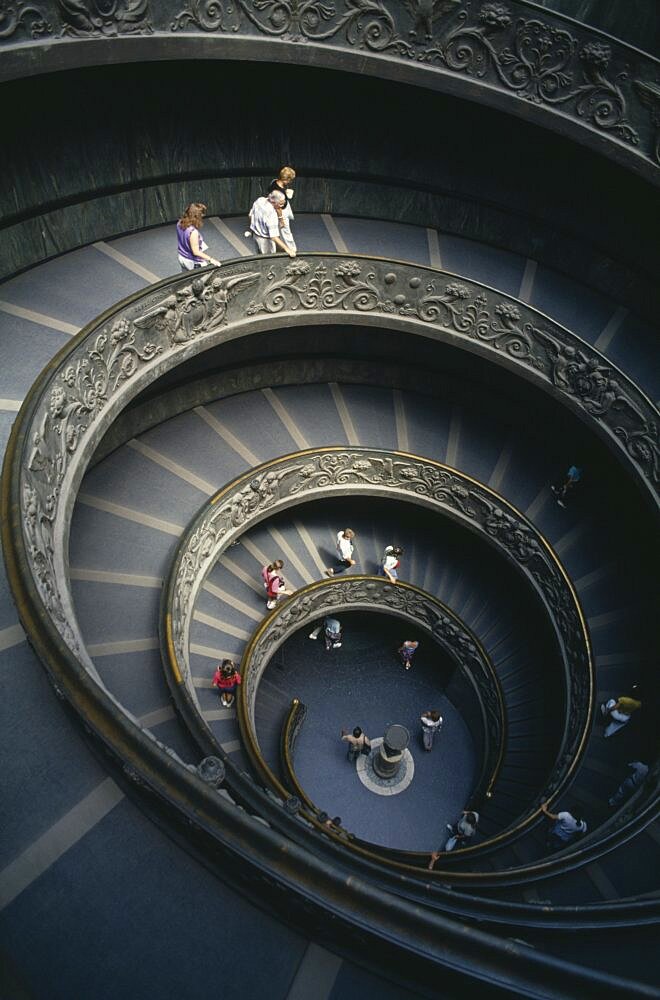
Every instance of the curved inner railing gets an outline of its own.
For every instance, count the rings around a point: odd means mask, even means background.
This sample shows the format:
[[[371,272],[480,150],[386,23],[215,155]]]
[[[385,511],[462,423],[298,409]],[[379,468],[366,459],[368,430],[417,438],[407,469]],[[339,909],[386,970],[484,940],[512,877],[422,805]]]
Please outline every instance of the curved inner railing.
[[[384,326],[456,342],[541,384],[594,426],[618,452],[657,506],[656,486],[660,473],[657,411],[633,383],[607,363],[599,353],[530,308],[472,282],[459,281],[432,269],[385,260],[345,258],[330,254],[308,254],[290,262],[280,257],[236,261],[200,275],[167,279],[103,314],[64,349],[30,391],[14,429],[14,446],[5,464],[13,531],[6,533],[7,548],[17,550],[48,619],[91,674],[95,672],[79,635],[67,580],[66,556],[70,515],[76,490],[95,447],[118,413],[146,386],[178,364],[223,341],[266,329],[328,321]]]
[[[238,478],[215,495],[201,509],[180,542],[163,595],[161,622],[162,648],[171,691],[187,720],[198,718],[205,729],[189,664],[189,634],[197,595],[222,552],[254,524],[276,512],[320,497],[363,494],[413,502],[449,517],[479,534],[519,571],[536,592],[553,626],[564,668],[562,682],[566,695],[565,725],[553,771],[524,821],[537,819],[540,802],[557,794],[575,770],[586,744],[593,691],[593,667],[587,629],[574,591],[559,561],[538,531],[511,505],[487,487],[439,463],[407,454],[373,449],[332,447],[307,450],[269,462]],[[280,644],[280,631],[289,632],[288,623],[299,603],[296,595],[286,603],[291,615],[278,611],[272,631],[268,620],[257,631],[243,658],[245,678],[240,697],[245,741],[254,743],[254,706],[259,679],[271,652]],[[301,592],[300,608],[317,615],[327,595],[336,593],[325,585],[317,584]],[[419,603],[414,591],[391,587],[380,594],[384,607],[397,611],[399,602]],[[356,577],[335,586],[359,590]],[[417,607],[422,624],[429,612]],[[257,753],[253,760],[258,769],[264,764]]]
[[[476,800],[493,794],[502,759],[506,737],[505,707],[500,684],[490,659],[476,637],[447,606],[419,588],[401,581],[395,587],[383,578],[361,575],[352,575],[344,580],[322,580],[302,588],[270,614],[248,644],[242,660],[243,682],[239,694],[239,720],[243,742],[253,766],[265,783],[280,793],[283,788],[262,756],[255,721],[256,700],[260,681],[273,654],[300,629],[322,616],[345,611],[366,610],[384,613],[403,619],[426,633],[448,653],[476,697],[481,715],[482,732],[472,734],[482,763],[480,774],[472,794]]]
[[[148,385],[181,362],[220,342],[270,328],[328,322],[392,327],[460,345],[520,373],[565,402],[612,445],[654,504],[658,470],[656,410],[637,388],[593,349],[527,306],[476,284],[427,268],[381,260],[310,253],[291,264],[279,257],[229,262],[218,272],[167,279],[104,313],[66,346],[33,385],[15,422],[6,453],[2,484],[2,539],[7,572],[23,625],[58,689],[83,717],[87,729],[124,768],[130,777],[180,811],[228,841],[239,854],[247,829],[241,814],[215,797],[158,741],[121,708],[101,684],[79,635],[67,578],[67,548],[69,523],[77,488],[95,448],[118,414]],[[276,824],[281,813],[247,785],[243,793]],[[253,849],[269,840],[266,832],[251,830]],[[550,861],[537,868],[549,873],[557,867]]]
[[[496,107],[566,133],[650,177],[660,161],[658,63],[653,57],[600,32],[526,0],[466,4],[453,0],[440,4],[403,4],[390,0],[343,0],[331,6],[314,0],[302,5],[287,0],[237,0],[233,3],[190,0],[184,3],[98,4],[64,4],[55,0],[40,0],[35,4],[11,4],[0,23],[5,78],[32,74],[37,64],[42,72],[89,63],[89,43],[82,54],[76,51],[92,38],[99,62],[198,57],[206,35],[214,37],[213,57],[309,63],[308,50],[313,50],[315,65],[361,72],[443,90]]]

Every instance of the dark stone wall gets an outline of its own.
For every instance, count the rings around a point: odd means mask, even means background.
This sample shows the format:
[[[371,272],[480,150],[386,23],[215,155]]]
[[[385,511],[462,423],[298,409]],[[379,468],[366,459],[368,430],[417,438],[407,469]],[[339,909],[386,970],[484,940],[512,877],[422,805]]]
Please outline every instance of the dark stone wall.
[[[3,276],[85,243],[174,220],[188,200],[204,200],[213,214],[243,214],[280,163],[292,162],[299,171],[297,210],[393,219],[437,227],[519,252],[578,277],[648,315],[657,304],[651,288],[660,263],[656,235],[660,225],[657,192],[644,180],[552,133],[484,107],[409,86],[318,69],[237,63],[188,62],[117,66],[80,70],[6,83],[0,89],[5,114],[0,207]]]
[[[587,25],[594,27],[656,56],[660,55],[660,11],[656,0],[627,0],[623,3],[617,3],[612,0],[535,0],[539,5],[548,9],[571,17]]]

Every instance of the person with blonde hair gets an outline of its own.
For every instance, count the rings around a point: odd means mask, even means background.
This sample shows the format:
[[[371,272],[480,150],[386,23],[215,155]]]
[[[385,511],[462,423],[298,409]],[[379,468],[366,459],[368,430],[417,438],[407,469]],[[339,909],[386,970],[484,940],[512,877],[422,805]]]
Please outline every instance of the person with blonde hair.
[[[280,170],[277,177],[272,180],[268,189],[268,194],[277,189],[285,194],[287,204],[293,199],[294,192],[291,186],[296,177],[296,172],[291,166],[283,166]]]
[[[189,203],[177,224],[177,240],[178,258],[182,272],[212,265],[220,268],[221,262],[207,254],[208,247],[202,238],[200,230],[208,207],[202,203]]]

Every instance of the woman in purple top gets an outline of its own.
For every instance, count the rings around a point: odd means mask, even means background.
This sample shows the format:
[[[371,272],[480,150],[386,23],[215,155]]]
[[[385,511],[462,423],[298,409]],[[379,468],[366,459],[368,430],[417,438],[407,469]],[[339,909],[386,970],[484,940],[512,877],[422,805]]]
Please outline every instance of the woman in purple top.
[[[182,272],[206,266],[210,263],[217,267],[221,266],[221,262],[211,257],[205,252],[208,248],[202,239],[200,231],[207,206],[201,203],[190,203],[177,223],[178,258]]]

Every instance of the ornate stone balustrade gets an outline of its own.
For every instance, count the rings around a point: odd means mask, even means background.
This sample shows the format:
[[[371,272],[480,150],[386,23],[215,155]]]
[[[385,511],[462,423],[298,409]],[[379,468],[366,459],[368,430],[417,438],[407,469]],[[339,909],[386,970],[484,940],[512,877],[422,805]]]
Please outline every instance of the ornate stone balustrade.
[[[419,84],[489,104],[567,134],[651,177],[660,162],[660,77],[657,60],[617,40],[525,0],[438,0],[427,4],[412,0],[178,0],[37,0],[30,3],[17,0],[0,11],[0,34],[5,78],[81,65],[151,59],[206,58],[267,60],[335,67]]]
[[[393,328],[465,348],[522,375],[563,402],[603,436],[640,483],[647,498],[657,504],[658,454],[657,411],[636,387],[593,349],[531,308],[475,283],[439,271],[392,261],[309,253],[291,262],[285,257],[245,259],[203,273],[166,279],[106,312],[73,339],[36,381],[15,421],[5,458],[2,486],[2,541],[8,575],[22,622],[35,649],[56,678],[57,685],[96,735],[152,787],[161,787],[166,773],[182,786],[187,782],[172,757],[122,713],[101,685],[80,636],[68,582],[67,561],[69,525],[77,489],[97,445],[114,420],[137,395],[161,375],[210,347],[268,329],[327,323]],[[436,467],[428,479],[428,462],[396,454],[393,459],[399,495],[422,496],[462,519],[471,506],[482,520],[479,530],[502,544],[555,611],[563,635],[579,637],[579,614],[557,565],[547,576],[542,566],[548,554],[534,539],[527,524],[488,491],[477,501],[476,485],[455,479],[453,472]],[[243,483],[243,495],[234,512],[239,521],[265,491],[279,489],[283,484],[260,477],[258,470]],[[390,475],[385,456],[372,454],[366,468],[352,464],[367,460],[353,449],[344,449],[349,473],[366,484],[369,475]],[[581,660],[582,694],[575,705],[587,699],[588,653],[583,636],[565,646]],[[318,465],[303,479],[319,483],[328,470]]]
[[[6,463],[13,530],[6,545],[21,549],[44,611],[70,649],[93,671],[80,640],[67,581],[68,528],[75,493],[94,448],[119,412],[153,379],[205,349],[250,332],[312,322],[334,322],[396,328],[462,346],[524,375],[561,399],[613,445],[657,504],[655,489],[660,473],[657,411],[635,385],[594,350],[529,307],[476,284],[428,268],[371,258],[346,258],[330,254],[308,254],[291,261],[283,257],[243,260],[198,275],[167,279],[106,313],[82,332],[35,384],[14,427],[14,443]],[[229,517],[239,524],[247,511],[281,488],[276,472],[246,484]],[[430,493],[429,483],[414,484],[423,472],[396,460],[403,493]],[[496,498],[491,503],[490,537],[509,530]],[[300,491],[322,481],[321,470],[308,469],[301,477]],[[363,484],[376,472],[356,469]],[[458,493],[449,491],[454,509],[460,507]],[[518,541],[524,550],[527,538],[523,531]]]
[[[474,739],[483,746],[481,772],[476,786],[482,796],[491,792],[501,763],[505,738],[505,709],[500,685],[492,663],[476,637],[452,611],[431,595],[405,582],[394,585],[381,578],[355,575],[341,580],[324,580],[300,589],[269,616],[250,641],[242,660],[243,681],[239,693],[239,719],[244,744],[255,766],[270,786],[279,786],[261,755],[255,721],[256,698],[261,678],[274,653],[299,629],[327,614],[353,610],[368,610],[387,613],[407,621],[425,632],[447,652],[457,665],[462,677],[475,694],[482,718],[483,740]],[[176,592],[178,580],[174,580],[171,592]],[[172,631],[176,634],[177,630],[173,619]],[[189,684],[189,693],[195,689]]]
[[[566,693],[566,722],[558,760],[543,797],[550,797],[565,782],[579,761],[591,715],[593,672],[589,642],[582,614],[572,587],[558,561],[540,534],[519,512],[491,490],[471,478],[430,459],[377,449],[332,447],[304,451],[272,461],[238,478],[213,497],[199,512],[179,546],[163,596],[163,643],[173,694],[199,709],[189,663],[189,634],[197,594],[222,552],[255,523],[284,509],[321,497],[369,495],[415,503],[457,520],[492,544],[521,572],[539,596],[554,627],[564,671],[561,683]],[[251,728],[254,724],[253,709],[259,678],[267,660],[280,642],[280,630],[264,627],[267,633],[254,664],[250,650],[241,699]],[[318,615],[317,601],[332,603],[336,591],[322,589],[317,598],[304,593],[300,606],[294,597],[294,609],[312,607],[311,616]],[[418,600],[392,586],[392,593],[385,588],[382,595],[385,605],[416,604]],[[352,585],[347,581],[338,586],[337,595]],[[282,611],[283,621],[289,623],[289,616]],[[420,608],[422,624],[426,613]],[[292,611],[293,619],[302,612]]]

